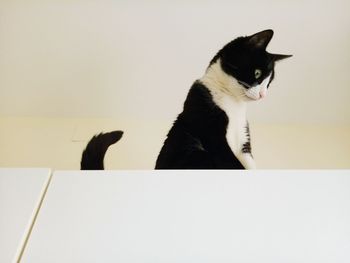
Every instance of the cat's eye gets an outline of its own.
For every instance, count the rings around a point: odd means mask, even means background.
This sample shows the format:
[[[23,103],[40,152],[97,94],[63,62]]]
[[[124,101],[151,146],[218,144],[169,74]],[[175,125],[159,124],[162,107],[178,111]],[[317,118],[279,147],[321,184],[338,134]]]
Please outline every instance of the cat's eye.
[[[263,72],[259,69],[255,69],[254,75],[255,73],[255,79],[257,79],[261,77],[262,73]]]

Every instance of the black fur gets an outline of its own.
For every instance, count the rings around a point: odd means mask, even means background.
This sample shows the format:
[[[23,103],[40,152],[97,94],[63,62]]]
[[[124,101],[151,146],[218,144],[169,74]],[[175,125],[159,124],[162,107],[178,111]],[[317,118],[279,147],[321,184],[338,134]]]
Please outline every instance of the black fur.
[[[88,143],[82,155],[81,166],[81,170],[103,170],[104,166],[103,162],[105,154],[110,145],[114,144],[122,138],[123,132],[121,131],[115,131],[107,133],[101,133],[93,137]]]
[[[244,169],[231,150],[226,140],[226,130],[228,123],[228,117],[213,101],[210,93],[204,85],[197,81],[193,85],[184,104],[184,110],[178,117],[170,131],[158,157],[155,169]]]
[[[252,154],[251,151],[251,147],[250,134],[249,125],[248,122],[246,128],[247,142],[243,144],[242,151],[244,153],[248,153]]]
[[[266,51],[266,47],[270,41],[273,35],[273,30],[266,30],[247,37],[240,37],[232,41],[223,47],[215,56],[210,63],[210,65],[214,63],[219,59],[221,60],[221,67],[225,72],[241,82],[253,86],[261,83],[271,72],[272,74],[270,82],[274,79],[274,66],[276,61],[290,57],[292,56],[290,55],[271,54]],[[262,75],[256,80],[254,73],[255,69],[259,69],[262,70]]]

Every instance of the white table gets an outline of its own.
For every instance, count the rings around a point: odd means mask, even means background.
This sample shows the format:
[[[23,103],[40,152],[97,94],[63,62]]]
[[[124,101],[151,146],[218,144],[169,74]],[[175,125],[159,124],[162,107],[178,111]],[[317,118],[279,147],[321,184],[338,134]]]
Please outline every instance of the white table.
[[[50,169],[0,169],[0,262],[17,262],[24,246],[32,225],[50,177]]]
[[[55,172],[51,183],[25,251],[22,262],[42,263],[51,262],[182,262],[267,262],[272,263],[305,262],[350,262],[350,171],[211,171],[123,171],[117,172]]]

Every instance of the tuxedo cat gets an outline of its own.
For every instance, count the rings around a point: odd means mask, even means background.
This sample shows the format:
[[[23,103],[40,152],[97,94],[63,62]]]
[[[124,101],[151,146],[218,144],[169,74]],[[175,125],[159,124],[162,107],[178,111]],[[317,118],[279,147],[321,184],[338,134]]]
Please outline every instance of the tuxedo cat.
[[[177,118],[169,132],[157,159],[155,169],[255,169],[255,164],[251,151],[249,128],[246,116],[246,107],[248,102],[260,100],[266,96],[269,86],[273,79],[275,62],[292,56],[267,53],[266,48],[273,35],[273,30],[266,30],[250,36],[240,37],[225,45],[212,59],[203,77],[195,81],[190,89],[184,104],[183,110]],[[85,163],[93,163],[93,161],[85,160]],[[100,134],[101,145],[104,139]],[[103,165],[103,156],[99,161]],[[99,145],[98,141],[93,144]],[[87,168],[82,165],[82,169]]]

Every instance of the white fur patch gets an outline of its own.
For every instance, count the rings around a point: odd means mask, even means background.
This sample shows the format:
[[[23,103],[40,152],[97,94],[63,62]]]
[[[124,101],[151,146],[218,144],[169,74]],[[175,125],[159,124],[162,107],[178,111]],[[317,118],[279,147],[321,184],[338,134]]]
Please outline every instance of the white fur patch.
[[[267,92],[267,88],[270,81],[271,75],[271,74],[265,78],[262,82],[262,83],[245,90],[245,94],[250,98],[256,100],[257,100],[266,96]]]
[[[225,112],[228,117],[229,121],[227,129],[226,138],[229,145],[234,154],[246,169],[255,169],[255,163],[250,153],[242,153],[243,144],[247,142],[248,138],[246,132],[247,121],[246,116],[246,103],[247,99],[244,88],[239,84],[237,80],[223,71],[221,67],[220,60],[210,66],[207,70],[205,74],[200,80],[210,91],[213,97],[214,102]]]

